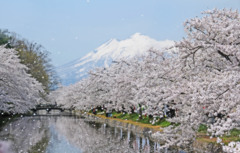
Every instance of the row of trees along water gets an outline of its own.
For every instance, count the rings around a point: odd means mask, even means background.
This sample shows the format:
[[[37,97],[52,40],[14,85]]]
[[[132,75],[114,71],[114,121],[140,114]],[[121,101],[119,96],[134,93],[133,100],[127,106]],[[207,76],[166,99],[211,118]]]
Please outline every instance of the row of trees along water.
[[[22,38],[18,35],[14,33],[8,32],[8,30],[0,30],[0,67],[0,111],[2,114],[7,113],[9,114],[24,113],[28,112],[31,108],[33,108],[38,104],[42,102],[46,101],[48,93],[52,90],[56,88],[59,81],[53,67],[50,63],[48,56],[48,52],[40,45]]]
[[[51,95],[56,102],[67,108],[74,108],[87,111],[98,106],[102,106],[112,110],[125,111],[131,114],[131,108],[139,106],[145,106],[145,110],[138,116],[147,115],[152,115],[156,118],[164,115],[162,108],[167,105],[172,109],[177,110],[176,115],[172,118],[167,118],[168,121],[176,124],[164,128],[164,132],[155,133],[154,137],[164,140],[167,146],[172,145],[188,145],[196,138],[196,134],[199,127],[207,118],[213,118],[211,124],[207,124],[208,128],[208,134],[215,137],[219,137],[227,133],[232,129],[239,126],[240,118],[240,70],[240,14],[236,11],[224,9],[220,10],[215,9],[210,11],[205,11],[202,16],[187,20],[184,24],[184,28],[186,32],[186,37],[179,41],[171,48],[162,51],[150,50],[147,56],[137,58],[129,60],[114,61],[110,67],[106,68],[97,68],[93,71],[88,72],[90,76],[73,85],[56,90]],[[240,148],[233,141],[235,148]],[[221,139],[217,138],[218,142],[221,143]]]

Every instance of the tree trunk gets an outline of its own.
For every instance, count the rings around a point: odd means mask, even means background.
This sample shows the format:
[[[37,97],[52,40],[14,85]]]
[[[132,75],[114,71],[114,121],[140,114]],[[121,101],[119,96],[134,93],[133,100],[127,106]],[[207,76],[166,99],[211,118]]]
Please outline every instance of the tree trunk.
[[[141,109],[142,105],[140,103],[139,105],[139,118],[141,121],[142,117],[142,107]]]

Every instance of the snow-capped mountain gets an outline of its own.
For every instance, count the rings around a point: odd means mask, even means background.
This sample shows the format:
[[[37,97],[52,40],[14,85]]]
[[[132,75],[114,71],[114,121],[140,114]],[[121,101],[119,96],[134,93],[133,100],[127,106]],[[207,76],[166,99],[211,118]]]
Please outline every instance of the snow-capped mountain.
[[[127,59],[146,54],[149,49],[163,49],[169,47],[174,44],[174,42],[169,40],[162,41],[158,41],[151,38],[147,36],[141,35],[140,33],[136,33],[129,38],[125,40],[119,41],[115,39],[112,39],[105,43],[99,47],[94,51],[89,53],[85,56],[81,58],[66,64],[62,66],[57,68],[57,71],[60,76],[63,85],[67,85],[75,83],[88,75],[88,71],[96,67],[104,67],[102,66],[108,67],[111,63],[113,60],[117,60],[122,59],[122,58]]]

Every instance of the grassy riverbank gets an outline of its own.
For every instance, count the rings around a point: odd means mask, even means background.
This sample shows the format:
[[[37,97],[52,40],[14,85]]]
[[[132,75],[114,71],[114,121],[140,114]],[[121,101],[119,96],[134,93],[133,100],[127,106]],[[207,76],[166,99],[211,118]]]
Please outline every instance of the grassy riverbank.
[[[153,132],[162,131],[162,127],[158,125],[147,124],[145,123],[137,122],[132,120],[124,119],[119,118],[107,117],[104,115],[95,115],[98,117],[105,119],[109,119],[114,120],[125,123],[136,125],[142,128],[149,128],[153,130]]]
[[[113,112],[112,114],[112,118],[116,118],[124,120],[129,120],[135,122],[137,122],[145,124],[149,124],[153,126],[167,127],[168,126],[172,124],[164,119],[162,119],[156,118],[156,120],[154,123],[153,118],[149,118],[148,116],[143,116],[142,119],[139,119],[139,115],[136,113],[129,114],[125,113],[121,113]]]
[[[216,137],[212,137],[211,139],[211,137],[207,135],[207,126],[205,125],[200,125],[197,136],[197,140],[199,141],[212,143],[216,143],[217,138]],[[240,130],[238,129],[231,129],[229,133],[224,135],[221,137],[219,138],[221,138],[223,143],[227,144],[232,141],[240,141]]]
[[[171,125],[176,125],[176,124],[166,121],[166,119],[162,119],[156,118],[156,123],[155,121],[153,125],[153,118],[149,118],[148,116],[143,116],[142,119],[139,119],[139,115],[136,113],[131,114],[123,113],[112,112],[112,117],[106,117],[106,114],[103,112],[98,112],[96,116],[101,118],[115,120],[122,122],[140,126],[140,127],[145,128],[150,128],[154,131],[153,132],[161,131],[159,132],[163,131],[163,128],[168,126]],[[200,125],[197,135],[197,141],[205,143],[217,143],[217,138],[215,137],[211,138],[211,137],[207,135],[207,126],[205,125]],[[240,141],[240,130],[236,129],[232,129],[228,134],[229,135],[224,135],[221,137],[220,138],[222,139],[223,143],[227,144],[232,141]],[[95,114],[89,113],[90,115],[94,115]]]
[[[149,118],[148,116],[143,116],[142,119],[139,119],[139,114],[135,113],[130,114],[126,113],[122,113],[114,112],[112,113],[112,117],[106,117],[106,114],[104,112],[100,111],[98,111],[96,116],[104,119],[108,119],[115,120],[120,122],[127,123],[139,126],[141,128],[148,128],[152,129],[152,132],[163,131],[163,128],[168,126],[172,124],[164,119],[155,118],[157,119],[153,122],[153,118]],[[87,114],[91,115],[95,115],[91,113],[91,111]]]

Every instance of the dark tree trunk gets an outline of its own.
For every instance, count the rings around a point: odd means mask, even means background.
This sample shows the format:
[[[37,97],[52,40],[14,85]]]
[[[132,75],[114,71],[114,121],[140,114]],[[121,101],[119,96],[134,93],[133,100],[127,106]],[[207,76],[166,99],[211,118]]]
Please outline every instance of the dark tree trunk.
[[[141,121],[142,117],[142,107],[141,109],[142,105],[140,103],[139,105],[139,118]]]

